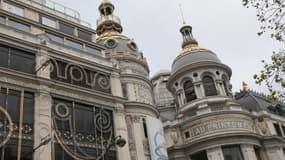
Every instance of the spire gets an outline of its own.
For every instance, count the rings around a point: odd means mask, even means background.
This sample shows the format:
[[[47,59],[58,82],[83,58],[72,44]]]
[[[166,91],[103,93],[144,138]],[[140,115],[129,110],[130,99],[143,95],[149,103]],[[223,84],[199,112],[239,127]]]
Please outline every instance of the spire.
[[[110,0],[101,0],[100,4],[98,8],[100,13],[100,17],[97,21],[97,27],[96,31],[99,36],[104,33],[108,31],[113,31],[121,33],[123,29],[121,25],[121,23],[120,18],[114,15],[115,6],[113,4]]]

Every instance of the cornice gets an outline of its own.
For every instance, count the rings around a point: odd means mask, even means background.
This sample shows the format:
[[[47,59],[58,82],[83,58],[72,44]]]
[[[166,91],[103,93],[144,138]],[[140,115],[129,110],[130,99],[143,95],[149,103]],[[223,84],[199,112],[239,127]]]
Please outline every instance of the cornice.
[[[126,101],[124,104],[127,111],[128,109],[129,108],[135,108],[139,111],[140,110],[146,110],[150,111],[156,115],[157,117],[159,116],[159,112],[155,106],[153,105],[139,102],[131,101]]]
[[[35,87],[31,89],[35,89],[38,90],[40,85],[44,85],[48,86],[52,91],[52,89],[63,90],[70,90],[71,92],[75,90],[79,94],[86,94],[99,98],[99,99],[114,103],[123,103],[127,100],[125,98],[114,96],[111,94],[109,94],[94,90],[66,83],[58,81],[46,79],[46,78],[37,77],[34,75],[27,74],[20,72],[0,67],[0,75],[2,75],[6,77],[12,77],[9,79],[19,79],[22,83],[22,81],[31,82],[34,86]],[[56,94],[58,93],[50,92],[52,94]],[[4,83],[10,83],[8,82],[10,81],[6,82]],[[28,86],[24,86],[22,87],[26,87]]]

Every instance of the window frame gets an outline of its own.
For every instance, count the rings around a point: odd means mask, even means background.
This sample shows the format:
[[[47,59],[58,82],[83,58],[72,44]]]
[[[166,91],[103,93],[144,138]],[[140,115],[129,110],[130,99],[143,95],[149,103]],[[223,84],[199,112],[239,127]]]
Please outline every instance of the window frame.
[[[214,78],[213,77],[209,75],[205,75],[204,77],[203,75],[202,82],[204,88],[204,92],[205,96],[217,96],[218,94],[217,88],[215,84]]]
[[[183,83],[183,87],[185,98],[186,103],[190,102],[198,98],[197,97],[195,90],[195,87],[193,83],[189,78],[188,80],[187,80]]]

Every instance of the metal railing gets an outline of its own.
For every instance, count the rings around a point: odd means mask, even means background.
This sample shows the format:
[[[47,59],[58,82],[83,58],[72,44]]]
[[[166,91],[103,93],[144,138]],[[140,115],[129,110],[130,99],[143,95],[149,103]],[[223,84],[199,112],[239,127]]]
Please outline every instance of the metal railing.
[[[16,0],[27,4],[29,5],[45,11],[58,16],[76,23],[84,26],[87,27],[91,28],[91,24],[87,22],[81,20],[79,12],[60,4],[50,0]]]
[[[107,21],[113,21],[119,24],[121,24],[121,22],[120,18],[114,15],[110,15],[108,16],[101,16],[97,21],[97,26],[98,26],[103,23]]]

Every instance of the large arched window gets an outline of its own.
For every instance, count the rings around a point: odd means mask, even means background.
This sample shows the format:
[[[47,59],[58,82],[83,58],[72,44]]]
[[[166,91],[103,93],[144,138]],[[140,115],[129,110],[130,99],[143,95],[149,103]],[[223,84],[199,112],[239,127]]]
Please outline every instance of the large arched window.
[[[192,84],[191,80],[189,80],[185,82],[183,86],[186,99],[186,102],[189,102],[196,99],[197,98],[195,92],[193,82]]]
[[[210,76],[204,76],[202,80],[204,88],[205,94],[205,96],[212,96],[217,95],[217,91],[215,86],[214,81]]]

